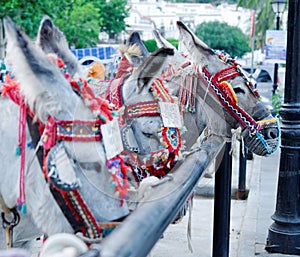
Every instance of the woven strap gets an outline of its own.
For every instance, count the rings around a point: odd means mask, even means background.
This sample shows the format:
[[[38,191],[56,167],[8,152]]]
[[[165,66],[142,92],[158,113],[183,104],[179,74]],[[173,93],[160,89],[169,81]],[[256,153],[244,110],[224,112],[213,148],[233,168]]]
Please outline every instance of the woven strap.
[[[236,65],[232,65],[232,66],[226,68],[216,73],[212,76],[212,81],[217,82],[225,81],[233,78],[241,74],[239,72],[237,69],[237,67]]]
[[[100,129],[102,122],[99,120],[88,121],[70,120],[66,120],[62,121],[57,121],[56,123],[57,125],[57,129],[56,134],[57,140],[74,141],[101,141],[102,139],[101,129]]]
[[[160,116],[159,107],[157,101],[144,101],[146,102],[141,102],[134,104],[125,106],[125,112],[124,112],[126,119],[133,119],[138,117],[147,116]]]

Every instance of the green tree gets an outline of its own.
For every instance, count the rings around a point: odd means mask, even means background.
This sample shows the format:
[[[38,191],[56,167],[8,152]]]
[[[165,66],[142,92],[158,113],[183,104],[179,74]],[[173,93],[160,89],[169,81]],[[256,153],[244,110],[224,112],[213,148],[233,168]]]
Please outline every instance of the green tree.
[[[54,22],[64,33],[71,45],[78,48],[95,46],[99,40],[98,37],[100,30],[107,32],[112,39],[126,27],[124,19],[129,15],[126,6],[127,0],[113,0],[109,1],[101,0],[66,0],[62,1],[54,0],[50,1],[46,0],[0,0],[0,30],[0,54],[0,58],[4,58],[4,41],[2,37],[3,26],[1,24],[2,19],[6,16],[10,16],[14,22],[18,25],[34,40],[38,30],[39,24],[43,16],[47,15],[52,18]]]
[[[51,1],[45,0],[9,0],[11,1],[4,0],[0,0],[0,59],[4,59],[4,53],[5,43],[4,39],[5,35],[2,21],[4,17],[9,17],[19,26],[24,30],[26,34],[33,39],[35,38],[39,25],[40,21],[45,14],[51,17],[55,17],[59,16],[60,12],[68,7],[72,4],[74,0],[67,0],[61,1],[55,0]]]
[[[126,29],[125,18],[129,16],[129,10],[126,6],[127,4],[127,0],[111,0],[109,1],[101,0],[99,1],[94,1],[95,6],[100,9],[100,17],[102,17],[103,21],[102,25],[100,29],[101,31],[106,32],[109,36],[109,38],[115,40],[117,35],[122,31]]]
[[[275,27],[275,15],[272,9],[271,2],[271,0],[238,0],[237,3],[238,6],[254,10],[256,11],[255,34],[258,40],[258,47],[262,49],[263,52],[265,44],[265,39],[266,31]]]
[[[248,38],[239,28],[231,26],[226,23],[221,23],[217,21],[211,22],[205,22],[198,25],[196,29],[195,34],[204,42],[209,46],[214,49],[223,50],[230,54],[233,57],[242,57],[245,53],[250,51],[248,44]]]
[[[100,27],[103,20],[100,15],[100,10],[94,6],[92,2],[81,0],[77,0],[76,5],[72,5],[67,9],[62,12],[60,17],[54,20],[55,24],[63,31],[66,36],[69,43],[73,46],[77,48],[94,47],[99,41],[98,36]]]
[[[13,0],[9,1],[5,0],[0,0],[0,17],[1,21],[4,17],[8,16],[26,32],[31,38],[35,38],[39,25],[40,21],[44,15],[48,15],[51,17],[58,17],[62,10],[68,8],[72,4],[74,0],[69,0],[61,1],[55,0],[51,1],[45,0]]]
[[[154,39],[149,39],[151,40],[147,40],[144,42],[145,46],[149,52],[153,52],[158,49],[156,42]],[[178,47],[179,41],[177,39],[171,38],[169,38],[165,39],[178,49]]]
[[[154,39],[149,39],[151,40],[147,40],[144,42],[145,46],[149,52],[153,52],[158,49],[156,42]]]

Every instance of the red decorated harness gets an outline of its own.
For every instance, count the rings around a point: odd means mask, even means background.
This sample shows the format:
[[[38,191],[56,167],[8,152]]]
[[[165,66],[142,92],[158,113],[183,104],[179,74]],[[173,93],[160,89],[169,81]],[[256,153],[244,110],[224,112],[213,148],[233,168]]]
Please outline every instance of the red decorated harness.
[[[180,128],[171,128],[162,126],[158,132],[161,138],[162,149],[156,151],[150,152],[146,158],[142,159],[135,153],[133,149],[123,153],[129,156],[128,161],[129,164],[132,168],[133,174],[138,184],[143,178],[150,176],[155,176],[160,178],[166,175],[176,163],[180,156],[180,150],[182,145]],[[161,79],[155,79],[151,86],[151,91],[155,100],[149,101],[145,101],[127,105],[123,103],[122,95],[123,77],[122,81],[114,84],[114,86],[110,83],[109,89],[106,93],[106,98],[110,100],[114,105],[115,110],[119,110],[120,108],[124,108],[123,115],[119,115],[119,123],[120,127],[123,127],[123,133],[126,128],[124,128],[129,121],[139,117],[150,117],[161,116],[161,114],[159,102],[175,103],[174,99],[171,96],[168,91],[164,86]]]
[[[43,143],[44,151],[43,171],[49,183],[53,195],[62,209],[74,230],[82,232],[84,236],[93,239],[98,239],[102,238],[102,231],[92,213],[81,196],[77,184],[69,185],[67,191],[54,182],[52,171],[50,172],[48,167],[49,163],[48,156],[49,152],[52,148],[57,147],[57,143],[63,141],[79,141],[83,142],[94,141],[102,141],[101,126],[113,120],[116,113],[112,111],[107,101],[95,96],[93,92],[86,82],[82,80],[78,81],[71,80],[70,83],[76,91],[80,93],[85,102],[97,117],[95,120],[68,120],[56,121],[53,117],[49,117],[41,135]],[[127,172],[130,168],[125,164],[123,156],[119,154],[107,161],[107,166],[111,175],[112,185],[116,194],[121,200],[121,205],[127,196],[129,187],[127,180]],[[3,84],[2,96],[6,95],[13,100],[16,104],[20,105],[20,121],[26,120],[26,111],[33,117],[33,114],[25,104],[23,98],[20,96],[18,83],[7,77],[5,86]],[[26,212],[24,182],[25,150],[25,135],[26,123],[19,122],[24,125],[19,128],[19,135],[21,157],[20,186],[20,196],[18,199],[18,204],[19,210]]]
[[[161,178],[167,174],[174,166],[180,157],[180,150],[182,146],[181,133],[180,128],[176,127],[167,127],[163,125],[159,130],[159,134],[161,138],[162,144],[164,148],[150,153],[150,156],[142,161],[140,159],[140,169],[143,169],[142,173],[147,174]],[[144,103],[141,103],[140,107],[135,113],[136,117],[140,112],[140,116],[154,116],[153,108],[157,110],[157,115],[161,115],[159,104],[159,102],[175,103],[174,98],[170,95],[168,91],[164,86],[161,79],[156,78],[151,86],[151,91],[156,101],[157,106],[155,106],[155,103],[150,103],[144,108]],[[150,104],[152,108],[148,108]],[[138,177],[141,179],[140,173]],[[130,105],[131,111],[133,109]],[[136,108],[136,104],[134,107]]]
[[[255,136],[262,144],[268,154],[273,153],[278,148],[268,144],[260,132],[263,128],[271,124],[277,123],[277,119],[275,118],[258,121],[256,121],[242,108],[238,104],[238,100],[234,91],[228,80],[232,79],[238,76],[241,76],[251,92],[255,97],[259,97],[258,91],[254,88],[252,84],[235,60],[233,59],[227,54],[222,51],[215,51],[215,53],[224,63],[230,65],[212,75],[205,66],[201,67],[200,69],[194,64],[192,74],[182,76],[182,84],[179,96],[179,101],[181,108],[186,111],[195,112],[195,102],[197,83],[195,76],[199,78],[205,86],[231,116],[240,123],[242,127],[248,129],[250,137]],[[164,74],[164,78],[167,78],[175,74],[189,65],[190,63],[186,62],[176,71],[169,68],[168,73]]]

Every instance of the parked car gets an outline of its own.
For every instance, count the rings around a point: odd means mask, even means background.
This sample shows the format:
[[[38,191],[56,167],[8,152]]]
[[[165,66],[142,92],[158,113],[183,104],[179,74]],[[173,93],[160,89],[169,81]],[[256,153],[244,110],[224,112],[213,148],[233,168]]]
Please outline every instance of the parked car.
[[[272,105],[273,84],[274,71],[274,67],[273,65],[269,65],[267,66],[262,66],[254,67],[252,77],[251,74],[251,68],[247,67],[243,67],[244,70],[248,73],[249,77],[253,78],[256,84],[256,87],[259,93],[262,98],[262,101],[270,108],[271,112],[273,108]],[[278,91],[279,95],[281,95],[283,100],[284,87],[285,73],[285,68],[280,67],[278,70]]]

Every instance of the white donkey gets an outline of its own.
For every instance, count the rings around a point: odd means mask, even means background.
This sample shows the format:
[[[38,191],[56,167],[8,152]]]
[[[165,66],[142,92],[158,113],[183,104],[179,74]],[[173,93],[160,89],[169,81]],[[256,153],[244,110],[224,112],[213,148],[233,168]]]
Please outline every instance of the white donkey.
[[[113,151],[115,141],[110,141],[104,146],[101,140],[102,124],[114,114],[105,101],[95,97],[86,84],[71,80],[71,84],[75,86],[77,94],[72,90],[70,83],[56,66],[52,64],[46,54],[32,42],[8,18],[5,22],[5,28],[8,39],[7,58],[13,68],[12,72],[20,85],[20,95],[24,97],[26,104],[34,115],[33,119],[46,127],[42,139],[47,146],[50,141],[46,140],[49,136],[55,138],[52,128],[56,126],[57,133],[53,148],[45,149],[48,159],[44,159],[44,175],[31,149],[26,151],[26,160],[33,160],[33,164],[26,162],[24,178],[20,172],[20,157],[15,156],[13,151],[5,152],[13,149],[18,142],[17,137],[17,131],[6,126],[18,128],[17,106],[6,98],[1,100],[1,104],[6,105],[3,109],[9,113],[2,117],[8,120],[1,122],[4,136],[12,140],[2,144],[0,148],[9,157],[9,163],[2,159],[3,175],[0,184],[0,192],[6,208],[11,209],[15,206],[19,193],[20,187],[26,187],[21,196],[26,196],[27,214],[20,217],[24,227],[15,227],[15,246],[20,246],[22,242],[35,237],[44,232],[51,235],[61,232],[79,232],[85,236],[97,240],[102,238],[101,229],[97,227],[98,222],[103,223],[122,219],[127,216],[129,212],[126,203],[121,203],[122,199],[114,197],[115,193],[122,194],[126,186],[126,181],[119,182],[125,174],[113,181],[121,191],[115,192],[111,189],[111,182],[126,166],[123,162],[121,169],[110,165],[122,161],[121,156],[119,160],[114,157],[109,157],[107,153]],[[151,56],[147,62],[149,67],[155,67],[153,71],[159,73],[167,56],[174,51],[169,49],[162,49]],[[12,80],[9,87],[5,87],[4,93],[9,94],[9,90],[14,89]],[[32,232],[28,238],[24,238],[25,232]],[[56,203],[67,202],[61,206],[61,210]],[[26,141],[31,141],[28,132]],[[45,180],[45,176],[50,181],[49,185]],[[83,209],[85,216],[81,218],[81,214]],[[115,135],[106,134],[107,138]],[[73,202],[80,202],[73,207]],[[68,191],[61,194],[63,189]],[[80,98],[77,93],[81,93]],[[56,202],[53,195],[57,198]]]

